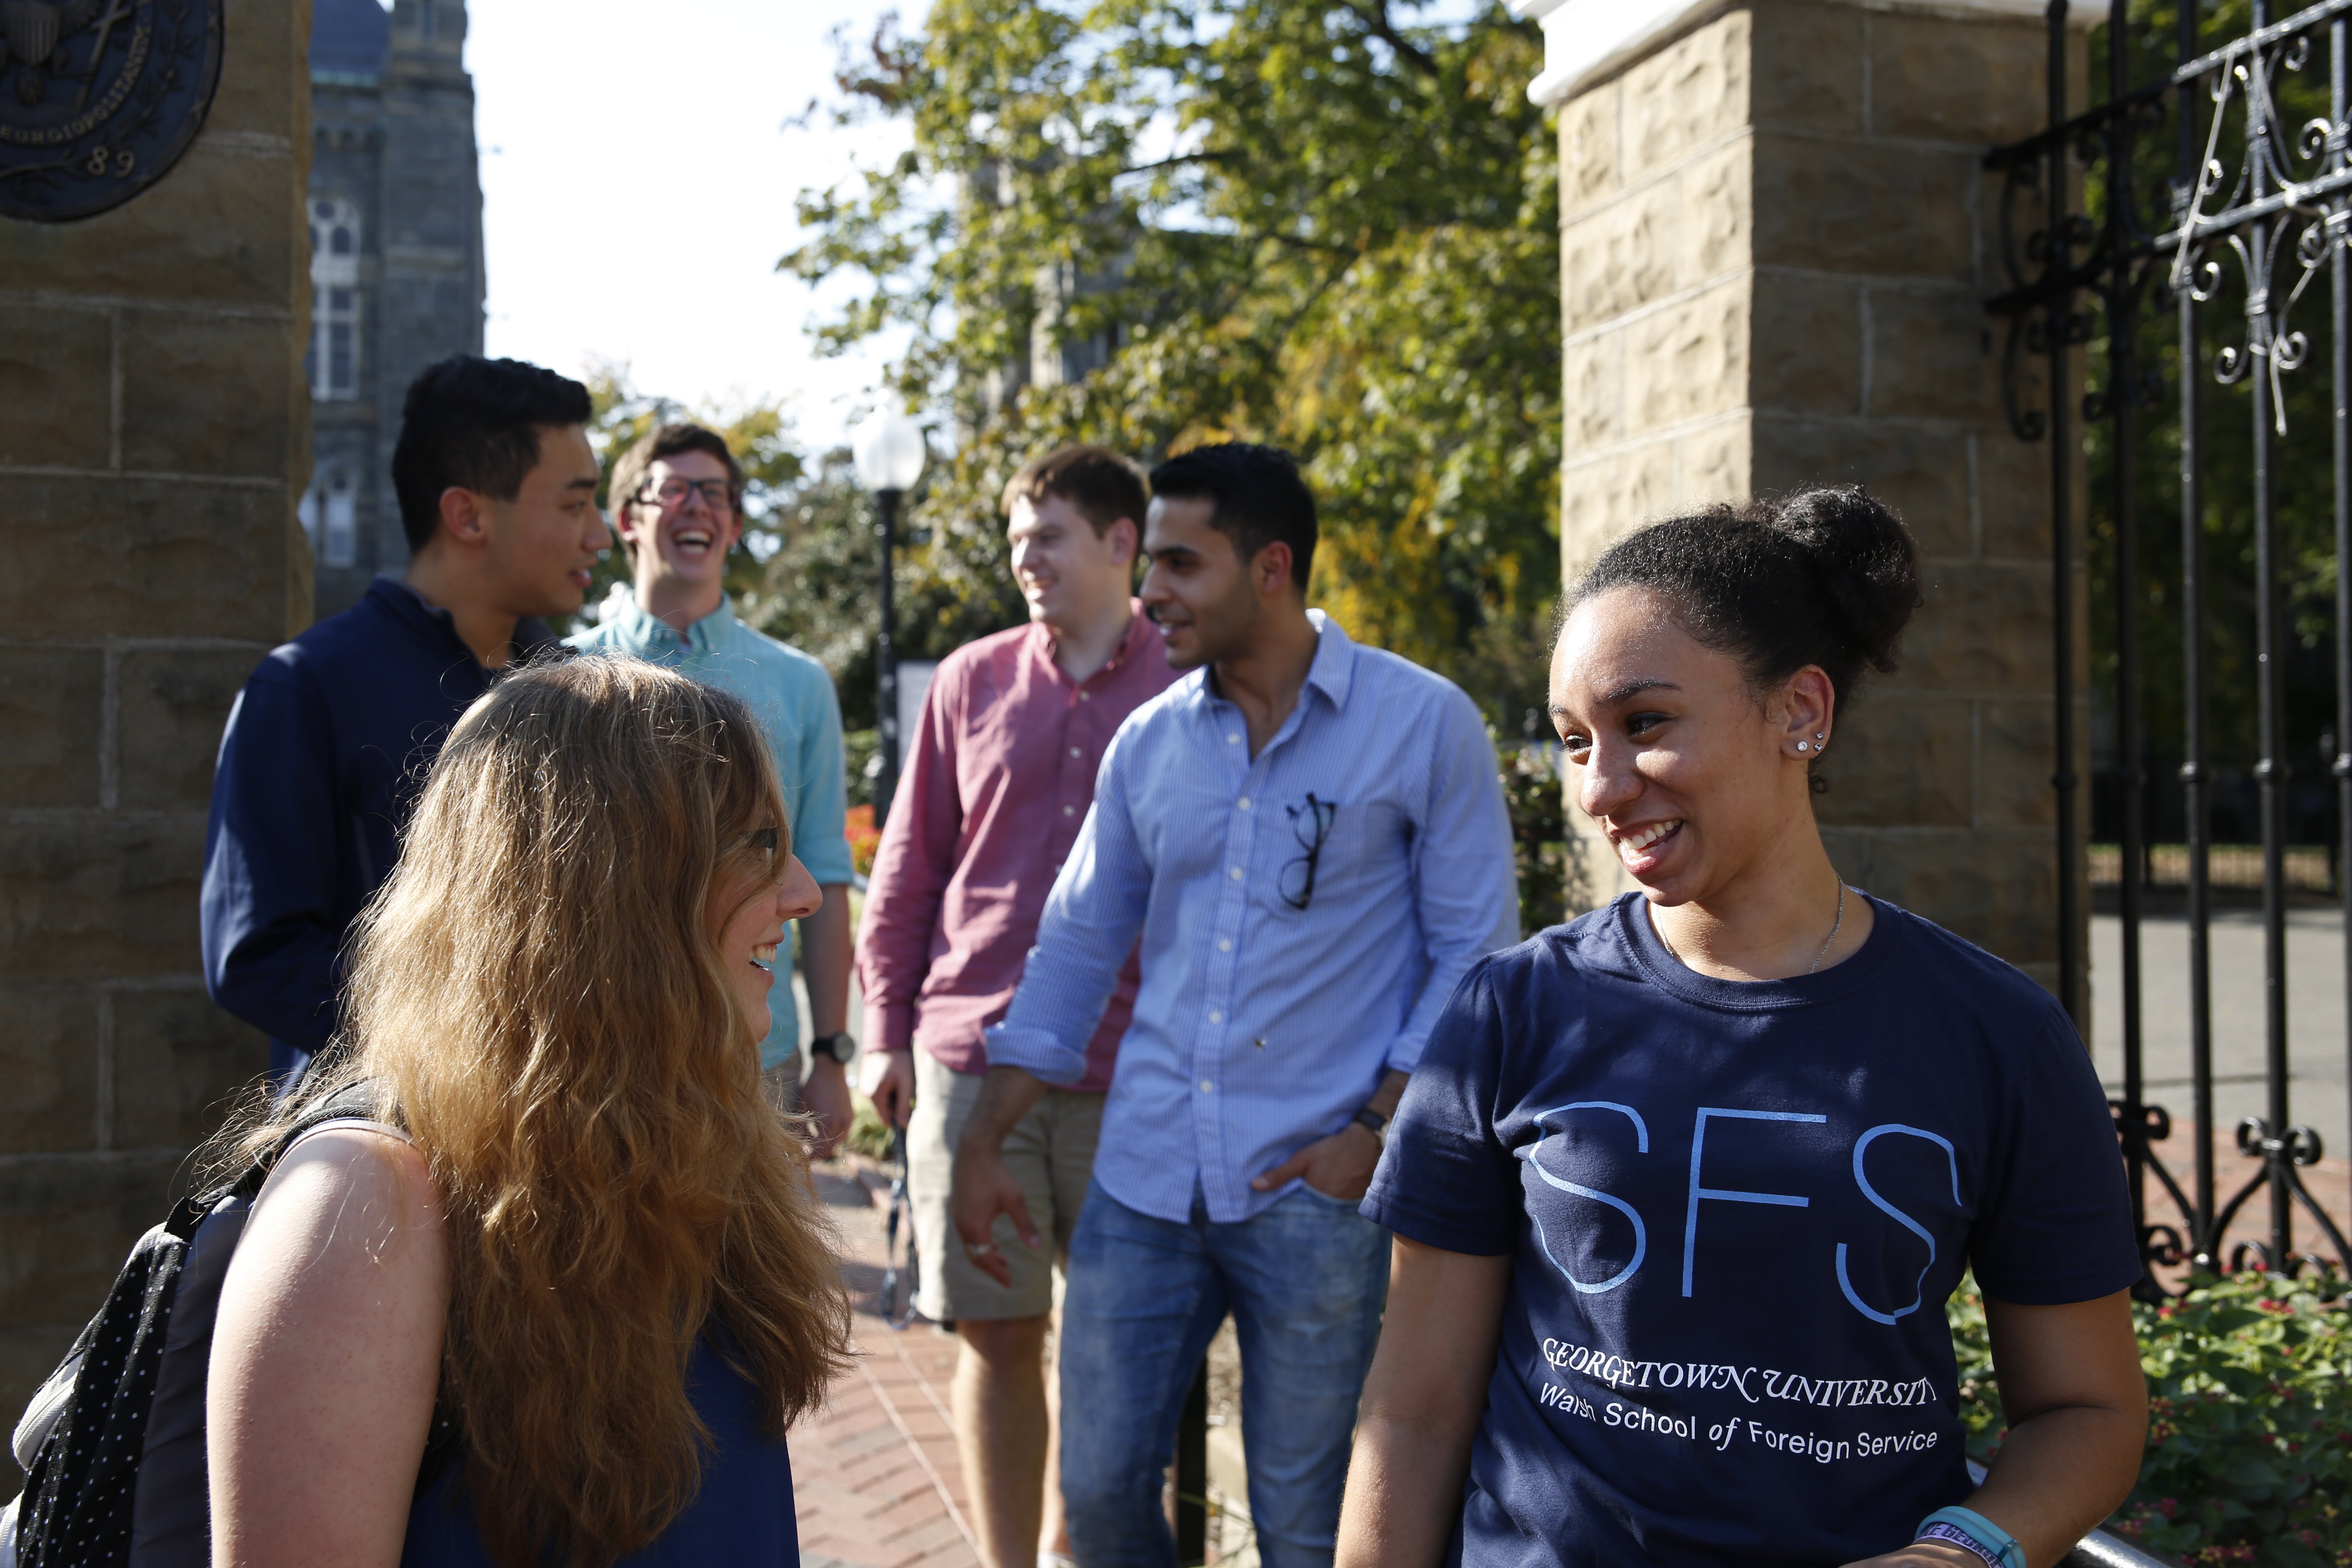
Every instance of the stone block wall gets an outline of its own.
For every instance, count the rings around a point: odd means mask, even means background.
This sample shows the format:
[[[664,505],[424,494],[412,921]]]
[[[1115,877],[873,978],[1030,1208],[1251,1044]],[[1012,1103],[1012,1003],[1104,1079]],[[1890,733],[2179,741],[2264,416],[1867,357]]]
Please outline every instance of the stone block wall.
[[[1899,671],[1840,716],[1820,810],[1832,856],[1850,880],[1934,919],[2056,984],[2049,447],[2011,435],[2000,395],[2000,330],[1980,303],[2001,286],[1997,226],[2000,182],[1980,168],[1988,146],[2030,135],[2043,123],[2045,35],[2039,17],[1966,5],[1918,11],[1800,0],[1759,0],[1693,16],[1612,69],[1575,84],[1560,107],[1565,404],[1562,563],[1570,582],[1617,535],[1643,522],[1721,500],[1825,482],[1862,481],[1906,517],[1925,554],[1927,594]],[[1583,844],[1590,901],[1630,887],[1603,841]]]
[[[308,467],[309,404],[299,368],[309,306],[303,195],[308,150],[307,0],[228,0],[220,89],[200,135],[175,169],[124,206],[74,224],[0,221],[0,1410],[16,1410],[100,1301],[131,1242],[165,1215],[189,1150],[212,1130],[225,1103],[267,1066],[266,1041],[207,1001],[199,974],[197,896],[213,759],[230,701],[257,658],[310,619],[310,560],[294,512]]]

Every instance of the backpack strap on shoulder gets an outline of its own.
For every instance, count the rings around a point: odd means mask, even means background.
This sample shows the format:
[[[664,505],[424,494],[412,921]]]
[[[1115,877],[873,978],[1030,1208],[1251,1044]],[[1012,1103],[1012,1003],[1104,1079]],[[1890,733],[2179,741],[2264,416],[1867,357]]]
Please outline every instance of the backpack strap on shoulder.
[[[349,1085],[305,1110],[281,1135],[267,1152],[257,1158],[229,1191],[198,1201],[198,1218],[224,1195],[255,1199],[276,1165],[293,1143],[312,1129],[329,1121],[356,1118],[379,1121],[385,1120],[386,1098],[373,1080],[363,1080]],[[174,1221],[182,1216],[175,1211]]]
[[[189,1194],[179,1199],[163,1226],[163,1230],[183,1243],[192,1242],[197,1229],[225,1194],[215,1192],[208,1194]]]

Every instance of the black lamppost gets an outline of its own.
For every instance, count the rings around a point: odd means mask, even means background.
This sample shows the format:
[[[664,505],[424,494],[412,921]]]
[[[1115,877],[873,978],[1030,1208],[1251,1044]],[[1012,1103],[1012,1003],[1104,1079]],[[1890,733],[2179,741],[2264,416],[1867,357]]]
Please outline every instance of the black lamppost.
[[[898,510],[904,493],[918,482],[927,460],[922,429],[908,416],[885,410],[866,421],[854,433],[853,450],[860,482],[876,497],[879,553],[877,666],[877,717],[880,768],[875,793],[877,827],[887,820],[898,776],[901,758],[898,708],[898,663],[895,653],[894,560]]]

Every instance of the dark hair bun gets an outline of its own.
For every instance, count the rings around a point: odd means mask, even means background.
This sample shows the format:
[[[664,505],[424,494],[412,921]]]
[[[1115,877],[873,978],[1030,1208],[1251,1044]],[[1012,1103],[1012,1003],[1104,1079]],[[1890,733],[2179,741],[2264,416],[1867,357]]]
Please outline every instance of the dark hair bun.
[[[1768,525],[1801,545],[1819,567],[1828,595],[1843,613],[1852,637],[1851,649],[1864,663],[1882,673],[1894,669],[1902,632],[1921,603],[1916,548],[1906,528],[1895,514],[1859,486],[1812,489],[1790,494],[1771,505]]]
[[[1626,535],[1606,550],[1572,593],[1570,606],[1622,586],[1656,593],[1671,603],[1683,626],[1703,644],[1734,655],[1759,690],[1811,664],[1827,672],[1841,701],[1853,701],[1866,669],[1892,670],[1904,626],[1921,602],[1915,545],[1900,520],[1857,486],[1815,489],[1662,521]]]

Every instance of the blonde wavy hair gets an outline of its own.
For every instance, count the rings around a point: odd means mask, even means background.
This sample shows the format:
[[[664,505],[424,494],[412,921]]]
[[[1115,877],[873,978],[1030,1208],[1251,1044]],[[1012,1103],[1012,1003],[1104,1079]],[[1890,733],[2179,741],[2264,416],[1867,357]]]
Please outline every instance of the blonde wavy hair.
[[[802,1146],[761,1096],[757,1043],[711,931],[713,888],[747,867],[782,877],[789,828],[768,750],[749,711],[734,699],[640,660],[591,657],[511,674],[467,711],[441,752],[407,831],[398,868],[360,921],[348,985],[345,1039],[331,1066],[240,1145],[257,1152],[307,1106],[361,1079],[375,1083],[428,1163],[444,1206],[453,1285],[443,1387],[463,1415],[466,1486],[491,1554],[513,1568],[604,1563],[650,1542],[695,1496],[709,1434],[687,1395],[688,1362],[702,1332],[758,1392],[772,1436],[817,1404],[848,1357],[848,1307]]]

